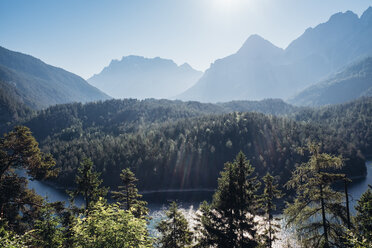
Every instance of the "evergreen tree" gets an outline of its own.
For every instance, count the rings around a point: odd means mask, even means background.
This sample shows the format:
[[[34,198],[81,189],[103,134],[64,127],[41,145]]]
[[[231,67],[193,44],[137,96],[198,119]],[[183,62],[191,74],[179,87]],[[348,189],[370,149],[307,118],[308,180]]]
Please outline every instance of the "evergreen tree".
[[[332,182],[345,178],[343,174],[332,173],[331,171],[339,169],[343,166],[342,157],[333,156],[326,153],[320,153],[320,146],[310,142],[306,150],[310,152],[310,158],[308,162],[302,164],[296,168],[287,184],[288,188],[296,190],[296,197],[293,203],[287,205],[285,212],[288,225],[295,225],[299,234],[306,239],[302,239],[307,247],[323,247],[340,246],[343,242],[340,238],[344,236],[345,227],[347,222],[346,215],[346,210],[342,203],[342,194],[333,190],[331,187]]]
[[[93,167],[93,163],[89,158],[84,158],[82,162],[80,163],[80,167],[78,168],[76,178],[75,177],[76,189],[73,191],[69,191],[72,201],[80,194],[84,197],[85,203],[85,210],[89,210],[91,205],[95,202],[101,197],[106,196],[108,189],[104,187],[100,187],[103,181],[99,179],[100,173],[94,171]]]
[[[123,205],[124,205],[126,210],[130,210],[134,215],[136,217],[142,217],[148,215],[148,210],[146,206],[147,202],[139,200],[143,195],[138,194],[138,190],[136,186],[137,179],[134,174],[129,168],[125,168],[120,175],[123,185],[118,187],[120,191],[116,191],[112,192],[113,194],[113,198],[119,201]]]
[[[61,221],[59,217],[50,204],[45,204],[41,209],[39,218],[35,222],[35,224],[32,231],[26,233],[26,239],[28,244],[32,247],[38,247],[57,248],[62,247],[63,237],[62,232]]]
[[[366,192],[362,194],[355,208],[357,212],[355,218],[356,233],[359,240],[367,243],[372,246],[372,189],[368,188]]]
[[[82,248],[101,248],[105,247],[116,248],[152,248],[152,240],[148,235],[146,223],[145,219],[136,218],[128,211],[122,210],[117,204],[108,204],[100,198],[97,202],[91,202],[89,215],[81,215],[77,218],[75,220],[73,227],[74,238],[75,244],[71,247]]]
[[[274,183],[274,177],[268,172],[263,178],[265,189],[264,187],[264,192],[260,199],[261,203],[261,207],[263,210],[265,215],[264,219],[265,223],[264,231],[261,237],[264,247],[272,248],[273,242],[278,238],[274,235],[278,230],[280,226],[273,221],[278,219],[273,217],[273,211],[277,209],[273,199],[278,199],[282,197],[281,191],[278,189],[278,185]]]
[[[43,199],[27,187],[29,178],[32,180],[41,180],[56,175],[57,171],[53,168],[55,163],[50,154],[45,154],[41,152],[35,139],[29,129],[23,126],[17,126],[10,132],[0,139],[0,219],[5,219],[8,223],[9,228],[21,233],[32,227],[33,221],[38,216],[38,211],[43,204]],[[19,170],[26,172],[23,175],[14,171]]]
[[[204,235],[200,239],[199,246],[206,247],[210,246],[215,247],[257,247],[256,228],[257,224],[254,218],[257,208],[257,197],[256,192],[260,185],[256,177],[252,177],[254,169],[246,159],[244,154],[240,152],[233,163],[229,162],[225,164],[224,171],[221,172],[221,176],[218,180],[218,187],[213,197],[213,201],[209,207],[204,204],[202,209],[203,215],[201,222]]]
[[[175,248],[181,248],[190,247],[192,240],[192,233],[189,229],[187,221],[183,214],[179,211],[176,203],[172,202],[167,212],[166,213],[167,219],[162,221],[158,224],[156,228],[161,234],[161,238],[159,239],[159,243],[162,247],[166,248],[170,247]]]

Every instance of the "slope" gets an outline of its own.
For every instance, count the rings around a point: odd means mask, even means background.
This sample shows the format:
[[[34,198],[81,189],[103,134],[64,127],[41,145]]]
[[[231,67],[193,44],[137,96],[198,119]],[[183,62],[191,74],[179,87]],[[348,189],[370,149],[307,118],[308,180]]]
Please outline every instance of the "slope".
[[[337,73],[331,76],[326,80],[320,82],[307,88],[289,100],[290,103],[303,106],[318,106],[330,104],[334,104],[347,102],[363,96],[372,96],[372,56],[349,66]]]
[[[24,103],[28,106],[34,109],[38,109],[57,104],[72,102],[85,102],[109,99],[110,97],[87,83],[83,78],[59,68],[51,66],[34,57],[20,53],[11,51],[0,46],[0,80],[5,83],[14,86]]]

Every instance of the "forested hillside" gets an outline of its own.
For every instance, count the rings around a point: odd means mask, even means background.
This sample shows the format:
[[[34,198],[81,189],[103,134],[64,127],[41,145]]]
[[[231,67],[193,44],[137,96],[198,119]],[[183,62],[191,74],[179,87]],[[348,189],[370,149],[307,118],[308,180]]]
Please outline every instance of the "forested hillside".
[[[244,113],[232,111],[254,110],[258,111],[277,112],[275,106],[281,101],[271,100],[259,102],[236,102],[217,105],[163,100],[113,100],[95,103],[58,105],[39,112],[36,116],[21,123],[30,127],[45,152],[51,152],[62,171],[57,181],[60,185],[71,186],[73,175],[79,163],[85,156],[91,158],[99,171],[103,172],[104,181],[112,186],[118,185],[113,176],[117,175],[124,167],[129,167],[139,176],[141,189],[168,188],[184,188],[215,187],[216,179],[225,161],[231,160],[241,149],[256,167],[256,171],[261,175],[269,171],[285,182],[298,161],[304,161],[308,156],[298,154],[297,147],[305,146],[308,141],[322,142],[324,152],[340,154],[347,158],[345,170],[351,175],[363,175],[365,170],[363,153],[368,153],[372,143],[371,122],[372,98],[365,98],[349,104],[319,109],[300,109],[287,105],[287,116],[278,117],[256,113]]]

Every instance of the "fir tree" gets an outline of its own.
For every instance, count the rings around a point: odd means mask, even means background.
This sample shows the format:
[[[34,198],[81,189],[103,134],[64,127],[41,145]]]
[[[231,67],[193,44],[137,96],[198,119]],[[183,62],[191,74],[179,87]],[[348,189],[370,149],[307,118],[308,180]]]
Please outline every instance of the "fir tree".
[[[274,184],[274,178],[269,172],[263,177],[264,185],[264,192],[260,199],[261,203],[260,205],[265,215],[264,219],[265,225],[262,236],[261,237],[264,247],[272,247],[273,243],[277,238],[275,234],[278,230],[280,226],[273,221],[279,220],[273,217],[273,211],[277,209],[273,199],[278,199],[282,197],[281,191],[278,189],[278,185]]]
[[[58,172],[54,170],[55,162],[50,154],[45,154],[41,152],[35,139],[29,129],[23,126],[17,126],[10,132],[0,139],[0,219],[4,219],[7,221],[9,228],[20,233],[32,227],[33,221],[38,215],[40,208],[43,204],[43,199],[32,190],[28,189],[28,180],[42,180],[52,176],[56,176]],[[26,173],[23,175],[15,172],[15,170],[20,170]]]
[[[364,242],[367,243],[372,246],[372,189],[368,188],[366,192],[362,194],[355,208],[357,212],[354,220],[356,228],[356,233],[359,240]]]
[[[27,243],[33,247],[40,247],[57,248],[62,247],[63,237],[61,225],[61,221],[59,217],[56,213],[52,206],[46,203],[41,209],[41,213],[37,220],[36,219],[35,224],[32,231],[26,233],[26,237]]]
[[[116,191],[112,192],[113,194],[113,198],[119,201],[121,205],[124,205],[126,210],[130,210],[134,215],[136,217],[142,217],[148,215],[148,210],[146,206],[148,202],[141,201],[142,195],[138,194],[138,190],[136,186],[137,179],[134,174],[129,168],[125,168],[120,175],[123,185],[118,187],[120,191]]]
[[[104,187],[100,187],[103,181],[99,179],[100,173],[94,171],[93,167],[93,163],[89,158],[84,158],[82,162],[80,163],[80,167],[78,168],[76,178],[75,177],[76,189],[73,191],[69,191],[72,201],[80,194],[82,195],[85,201],[85,209],[89,211],[91,204],[95,203],[101,197],[106,196],[108,189]]]
[[[204,205],[202,211],[204,216],[201,221],[205,236],[200,238],[199,245],[206,247],[210,246],[215,247],[256,247],[257,245],[256,228],[257,224],[254,218],[257,208],[257,197],[256,192],[260,185],[256,177],[252,177],[254,169],[246,159],[244,154],[240,152],[233,163],[226,163],[224,169],[221,173],[221,177],[218,180],[218,187],[213,197],[213,201],[209,207]]]
[[[167,219],[162,221],[158,224],[156,228],[161,234],[161,238],[159,239],[159,243],[162,247],[166,248],[170,247],[175,248],[182,248],[189,247],[192,242],[192,233],[189,229],[187,221],[183,214],[179,211],[176,203],[172,202],[167,212],[166,213]]]
[[[317,247],[328,247],[341,244],[343,241],[339,239],[344,236],[345,229],[343,223],[347,223],[346,214],[346,210],[342,203],[342,194],[333,190],[330,186],[333,182],[344,178],[344,175],[330,172],[332,170],[340,169],[343,163],[341,157],[333,156],[326,153],[320,153],[320,146],[312,143],[305,149],[310,152],[310,158],[308,162],[302,164],[296,168],[287,184],[288,188],[296,190],[296,197],[293,203],[287,205],[285,212],[288,225],[293,225],[297,227],[297,232],[301,235],[306,246]]]

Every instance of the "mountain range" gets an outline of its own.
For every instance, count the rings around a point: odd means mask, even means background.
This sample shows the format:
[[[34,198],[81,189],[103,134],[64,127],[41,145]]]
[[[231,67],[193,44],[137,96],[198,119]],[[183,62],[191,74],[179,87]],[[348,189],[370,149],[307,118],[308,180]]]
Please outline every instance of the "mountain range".
[[[110,64],[99,73],[88,79],[89,83],[107,93],[114,98],[136,98],[140,99],[151,98],[171,98],[183,92],[192,86],[201,76],[202,72],[193,69],[190,65],[186,63],[179,66],[171,60],[160,58],[147,58],[132,55],[132,56],[123,57],[121,60],[112,60]]]
[[[12,96],[14,102],[18,102],[33,109],[39,109],[47,107],[51,105],[73,102],[86,102],[110,99],[110,97],[96,88],[87,83],[84,79],[74,74],[59,68],[49,65],[38,59],[28,55],[13,51],[0,47],[0,80],[2,85],[1,90],[3,94]]]
[[[313,28],[309,28],[298,38],[289,44],[286,49],[279,48],[258,35],[251,35],[236,53],[214,62],[195,85],[176,98],[183,100],[195,100],[205,102],[221,102],[235,100],[256,100],[266,98],[279,98],[286,99],[298,93],[310,85],[318,82],[348,64],[372,54],[372,7],[369,7],[360,18],[351,11],[335,14],[325,23],[320,24]]]

